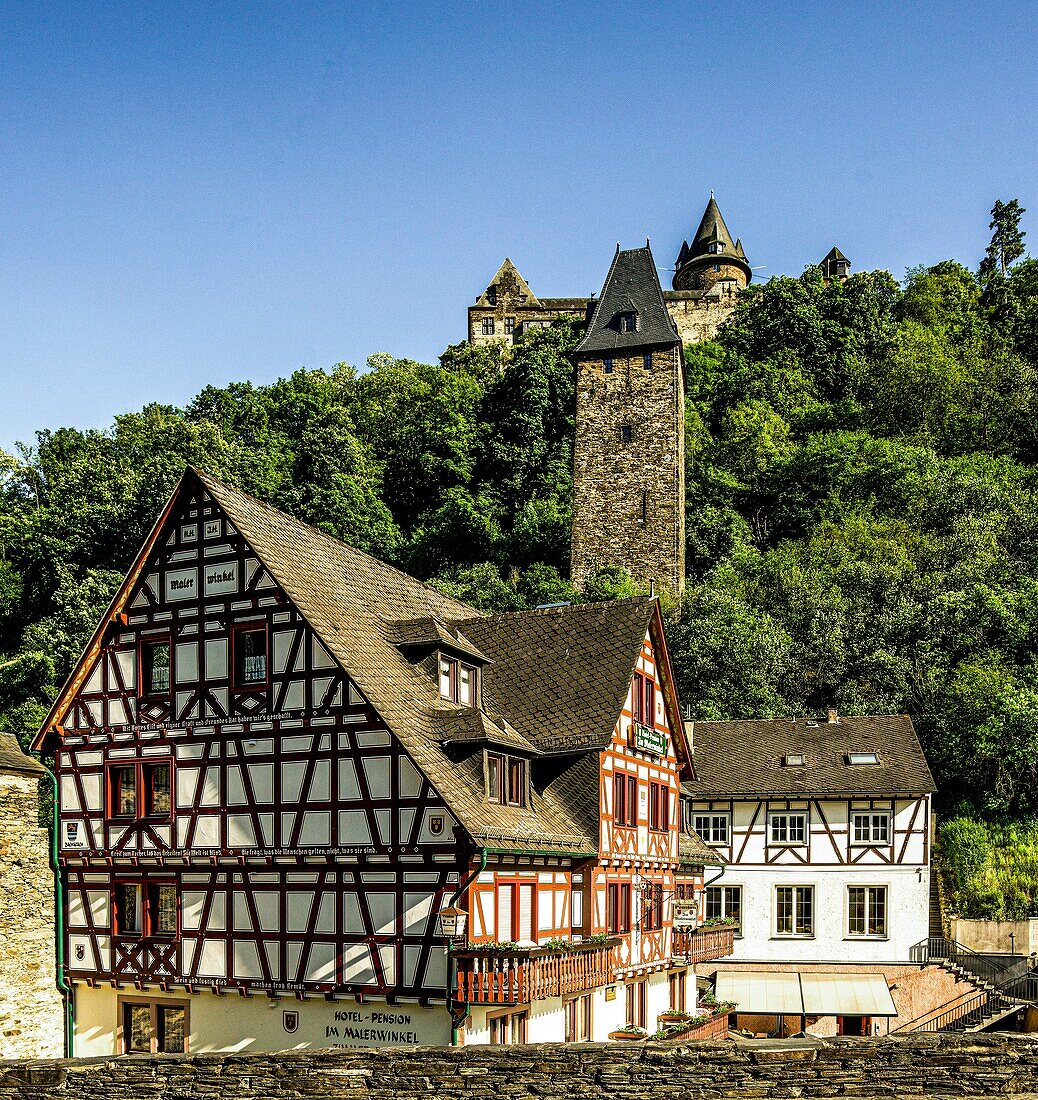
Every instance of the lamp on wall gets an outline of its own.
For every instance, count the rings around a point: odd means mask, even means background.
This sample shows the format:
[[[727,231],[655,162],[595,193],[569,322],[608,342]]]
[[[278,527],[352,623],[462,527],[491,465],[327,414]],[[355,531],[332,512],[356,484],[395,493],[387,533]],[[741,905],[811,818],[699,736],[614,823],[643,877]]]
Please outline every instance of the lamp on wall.
[[[450,905],[438,911],[437,916],[438,931],[440,936],[451,942],[461,940],[465,934],[468,913],[456,905]]]

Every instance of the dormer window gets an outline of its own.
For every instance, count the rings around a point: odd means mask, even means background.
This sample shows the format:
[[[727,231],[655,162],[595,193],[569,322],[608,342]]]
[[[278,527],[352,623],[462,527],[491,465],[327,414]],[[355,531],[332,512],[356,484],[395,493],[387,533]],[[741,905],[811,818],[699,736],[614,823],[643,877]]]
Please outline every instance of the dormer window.
[[[474,706],[476,696],[476,668],[447,655],[441,654],[439,660],[439,687],[441,697],[464,706]]]
[[[634,311],[627,311],[619,313],[619,331],[624,332],[637,332],[637,326],[638,314]]]
[[[487,752],[486,757],[486,784],[488,800],[504,805],[525,806],[527,802],[527,763],[525,759],[496,752]]]
[[[708,252],[714,254],[719,253],[724,251],[725,246],[723,242],[712,242],[708,247]]]
[[[874,752],[852,752],[847,754],[846,760],[847,764],[852,766],[863,765],[877,765],[880,763],[878,754]]]

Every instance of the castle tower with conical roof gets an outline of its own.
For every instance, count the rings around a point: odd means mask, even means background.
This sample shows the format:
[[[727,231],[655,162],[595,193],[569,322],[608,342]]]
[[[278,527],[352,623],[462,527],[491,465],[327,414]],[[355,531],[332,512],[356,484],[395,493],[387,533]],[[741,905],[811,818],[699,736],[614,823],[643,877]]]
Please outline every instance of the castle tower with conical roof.
[[[712,193],[697,231],[691,243],[684,242],[678,256],[673,281],[674,290],[707,292],[715,289],[719,291],[734,291],[744,289],[753,276],[740,240],[733,240]]]

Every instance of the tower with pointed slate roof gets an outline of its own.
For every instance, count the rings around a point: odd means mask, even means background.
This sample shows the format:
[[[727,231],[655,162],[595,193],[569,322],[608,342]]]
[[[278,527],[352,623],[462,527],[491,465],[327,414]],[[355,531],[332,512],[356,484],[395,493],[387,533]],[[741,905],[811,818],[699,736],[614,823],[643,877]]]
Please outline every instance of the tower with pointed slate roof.
[[[576,389],[571,577],[579,588],[602,567],[621,566],[638,582],[679,593],[684,585],[684,408],[682,342],[667,307],[648,242],[644,248],[617,250],[584,338],[575,349]]]
[[[711,191],[710,199],[692,242],[684,241],[677,259],[673,283],[674,291],[697,291],[726,290],[734,292],[745,288],[753,276],[740,239],[733,240]]]

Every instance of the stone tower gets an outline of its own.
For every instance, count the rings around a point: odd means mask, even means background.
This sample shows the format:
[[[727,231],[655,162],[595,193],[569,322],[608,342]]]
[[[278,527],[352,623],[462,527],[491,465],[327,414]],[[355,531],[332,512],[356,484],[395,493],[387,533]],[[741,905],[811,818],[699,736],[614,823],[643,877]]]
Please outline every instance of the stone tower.
[[[64,1008],[56,985],[54,877],[50,865],[50,837],[39,821],[39,785],[46,772],[38,762],[22,753],[14,737],[0,732],[0,954],[0,1058],[60,1058],[64,1051]]]
[[[710,199],[692,243],[684,242],[678,256],[673,281],[673,290],[709,292],[714,289],[732,291],[744,289],[753,276],[740,240],[733,241],[711,191]]]
[[[585,337],[574,351],[577,396],[575,433],[571,577],[579,588],[602,566],[621,566],[646,587],[651,581],[677,595],[684,585],[684,408],[682,344],[667,309],[648,242],[644,248],[622,251],[618,247]]]

